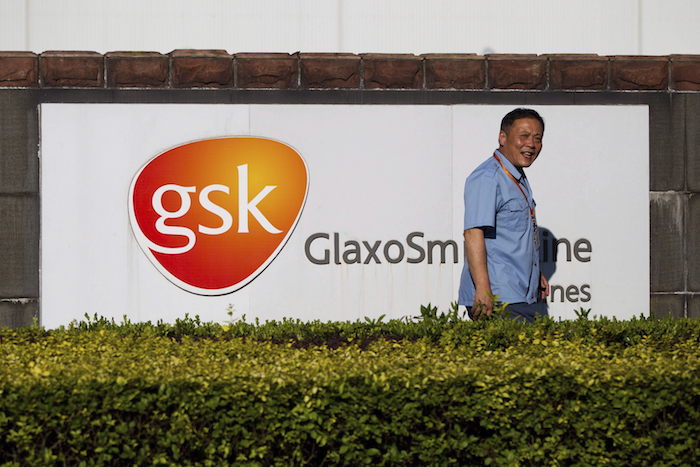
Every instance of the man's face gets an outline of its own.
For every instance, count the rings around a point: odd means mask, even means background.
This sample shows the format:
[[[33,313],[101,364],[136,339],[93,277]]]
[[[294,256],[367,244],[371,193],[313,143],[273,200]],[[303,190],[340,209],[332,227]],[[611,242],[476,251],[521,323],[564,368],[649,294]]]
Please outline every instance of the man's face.
[[[533,163],[539,154],[542,148],[543,128],[539,121],[533,118],[522,118],[515,121],[507,132],[500,131],[499,136],[499,140],[500,150],[507,159],[517,167],[523,168],[528,167]]]

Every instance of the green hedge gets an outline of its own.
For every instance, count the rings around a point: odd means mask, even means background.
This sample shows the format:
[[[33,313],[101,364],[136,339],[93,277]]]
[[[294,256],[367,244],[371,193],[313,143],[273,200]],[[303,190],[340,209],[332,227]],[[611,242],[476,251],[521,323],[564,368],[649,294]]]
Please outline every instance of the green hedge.
[[[624,347],[643,343],[664,348],[672,348],[676,343],[688,340],[700,341],[700,320],[688,319],[672,319],[636,318],[626,321],[605,318],[591,319],[584,318],[572,321],[555,321],[550,318],[539,319],[534,325],[502,319],[473,322],[458,314],[456,307],[444,314],[429,305],[421,307],[421,313],[417,317],[384,321],[383,319],[340,322],[303,321],[290,319],[250,323],[240,319],[224,325],[200,321],[198,317],[178,319],[173,324],[144,322],[133,323],[125,319],[120,323],[97,316],[85,316],[86,320],[61,328],[58,332],[79,333],[87,331],[113,331],[121,336],[158,336],[176,339],[186,336],[219,339],[243,338],[278,343],[291,343],[296,347],[324,345],[333,348],[351,343],[364,346],[378,339],[389,340],[409,340],[424,339],[445,344],[464,345],[476,337],[483,339],[487,350],[499,350],[520,343],[524,336],[531,341],[536,336],[569,340],[580,340],[585,343]],[[14,335],[35,338],[40,338],[53,332],[34,326],[11,331]],[[0,340],[4,332],[0,327]]]
[[[411,322],[315,323],[291,322],[222,326],[183,319],[174,325],[117,324],[97,319],[52,332],[37,328],[0,331],[0,463],[22,465],[245,464],[249,465],[330,464],[529,465],[556,464],[692,465],[700,455],[700,322],[691,320],[584,320],[557,323],[547,319],[534,325],[502,321],[472,323],[434,317]]]

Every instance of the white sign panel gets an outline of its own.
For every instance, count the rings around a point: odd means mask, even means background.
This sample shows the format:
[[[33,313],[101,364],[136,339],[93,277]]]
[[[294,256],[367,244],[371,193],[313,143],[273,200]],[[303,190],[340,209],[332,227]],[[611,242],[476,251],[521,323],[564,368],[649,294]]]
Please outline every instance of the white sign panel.
[[[495,150],[501,117],[515,106],[253,105],[45,104],[41,108],[42,280],[42,324],[52,328],[83,317],[85,313],[136,321],[171,321],[186,314],[225,323],[232,307],[235,318],[350,320],[363,318],[415,316],[421,304],[433,303],[444,310],[456,299],[464,253],[462,243],[463,185],[466,175]],[[544,149],[528,173],[538,205],[538,220],[548,235],[543,241],[545,270],[554,288],[548,306],[553,317],[572,318],[574,308],[591,308],[593,314],[624,318],[648,313],[649,278],[648,151],[648,115],[647,106],[537,106],[546,121]],[[136,241],[129,214],[130,188],[135,177],[156,155],[206,139],[273,141],[299,154],[308,170],[308,191],[302,211],[280,250],[241,288],[223,295],[204,295],[185,290],[159,271]],[[255,187],[256,157],[217,171],[217,180],[190,187],[173,180],[169,184],[220,215],[191,230],[200,242],[211,241],[203,232],[249,233],[235,224],[246,214],[252,230],[271,215],[271,203],[283,193],[284,178]],[[249,198],[236,189],[239,180],[250,180]],[[237,195],[246,202],[228,205],[224,197]],[[267,232],[276,232],[275,222],[268,223]],[[176,226],[179,219],[171,218],[164,225]],[[224,254],[220,262],[236,262]]]

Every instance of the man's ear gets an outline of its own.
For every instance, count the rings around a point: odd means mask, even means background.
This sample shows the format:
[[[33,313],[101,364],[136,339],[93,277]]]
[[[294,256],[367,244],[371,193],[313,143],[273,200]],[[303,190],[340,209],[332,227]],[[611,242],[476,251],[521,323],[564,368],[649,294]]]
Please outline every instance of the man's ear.
[[[504,146],[505,144],[507,135],[506,134],[502,129],[499,133],[498,142],[499,140],[499,146]]]

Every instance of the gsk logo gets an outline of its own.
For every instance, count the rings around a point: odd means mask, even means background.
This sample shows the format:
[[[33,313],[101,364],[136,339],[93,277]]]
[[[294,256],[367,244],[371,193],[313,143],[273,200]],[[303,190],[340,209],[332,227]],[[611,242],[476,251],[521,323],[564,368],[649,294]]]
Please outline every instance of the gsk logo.
[[[300,154],[285,144],[268,139],[253,137],[227,137],[192,142],[167,150],[152,159],[138,171],[132,182],[129,193],[129,213],[132,229],[141,248],[157,269],[174,284],[190,292],[205,295],[222,295],[240,289],[251,281],[271,263],[286,243],[300,217],[308,191],[308,170]]]

